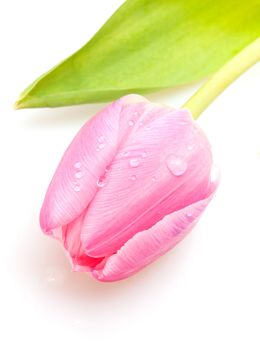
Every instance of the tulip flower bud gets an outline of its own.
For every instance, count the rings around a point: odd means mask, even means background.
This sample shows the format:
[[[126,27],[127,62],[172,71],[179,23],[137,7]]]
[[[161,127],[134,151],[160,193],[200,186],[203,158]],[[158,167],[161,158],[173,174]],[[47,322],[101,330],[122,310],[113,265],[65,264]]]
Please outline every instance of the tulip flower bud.
[[[85,124],[76,136],[65,153],[51,182],[44,201],[40,217],[41,226],[44,232],[59,239],[69,254],[74,270],[88,272],[95,278],[101,281],[114,281],[128,277],[156,259],[176,245],[192,228],[211,199],[218,183],[211,181],[212,156],[210,146],[204,134],[192,118],[188,110],[177,110],[151,103],[139,95],[128,95],[111,104]]]

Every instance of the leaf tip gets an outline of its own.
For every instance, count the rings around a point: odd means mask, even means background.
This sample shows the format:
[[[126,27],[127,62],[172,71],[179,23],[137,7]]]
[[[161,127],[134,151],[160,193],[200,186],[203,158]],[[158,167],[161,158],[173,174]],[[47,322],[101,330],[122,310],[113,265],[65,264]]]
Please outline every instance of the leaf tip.
[[[13,107],[16,111],[17,110],[22,108],[21,104],[19,100],[18,100],[14,103]]]
[[[31,107],[31,102],[30,98],[21,96],[19,97],[18,97],[17,101],[14,103],[13,108],[16,110],[28,108],[34,107],[32,105]]]

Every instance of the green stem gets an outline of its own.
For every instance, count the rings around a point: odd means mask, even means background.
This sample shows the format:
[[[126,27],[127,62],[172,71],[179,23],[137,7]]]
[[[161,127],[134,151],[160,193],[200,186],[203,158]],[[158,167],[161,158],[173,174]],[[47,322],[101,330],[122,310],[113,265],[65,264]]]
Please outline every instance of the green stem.
[[[229,85],[244,72],[250,67],[256,63],[260,58],[260,38],[258,38],[235,56],[218,71],[204,84],[202,86],[182,107],[190,110],[192,114],[194,119],[197,119],[199,116],[218,95]]]

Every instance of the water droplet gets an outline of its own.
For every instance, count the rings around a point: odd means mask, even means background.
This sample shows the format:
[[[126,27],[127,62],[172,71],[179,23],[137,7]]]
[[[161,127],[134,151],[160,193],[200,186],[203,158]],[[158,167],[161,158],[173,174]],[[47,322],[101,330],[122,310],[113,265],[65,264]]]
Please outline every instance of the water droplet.
[[[99,136],[98,138],[98,142],[101,143],[104,141],[104,136]]]
[[[132,175],[131,177],[130,175],[130,179],[133,181],[135,181],[137,179],[136,175]]]
[[[136,118],[139,114],[136,110],[133,114]]]
[[[97,187],[101,188],[104,187],[105,183],[104,179],[102,178],[100,178],[97,182]]]
[[[81,191],[80,190],[80,186],[79,185],[75,185],[74,187],[74,191],[77,192]]]
[[[105,173],[106,173],[110,170],[108,168],[105,168]]]
[[[76,162],[74,165],[75,168],[78,169],[81,167],[81,163],[80,162]]]
[[[83,175],[82,171],[78,171],[75,173],[75,177],[79,179],[83,176]]]
[[[128,123],[129,126],[132,127],[133,127],[135,123],[134,122],[133,120],[129,120]]]
[[[194,145],[191,144],[187,146],[187,150],[189,151],[193,150],[194,146]]]
[[[138,167],[140,163],[138,159],[136,158],[131,158],[129,162],[130,166],[134,168],[134,167]]]
[[[191,209],[189,207],[186,212],[186,214],[187,218],[191,218],[189,219],[193,218],[193,213]]]
[[[98,146],[98,150],[99,148],[100,150],[104,148],[105,146],[105,144],[104,143],[100,143]]]
[[[140,123],[139,123],[140,128],[141,127],[145,124],[141,121]]]
[[[154,175],[152,178],[153,183],[154,182],[156,181],[156,177]]]
[[[48,285],[54,287],[59,287],[63,284],[65,277],[64,273],[58,267],[54,266],[50,266],[50,267],[46,269],[45,274],[45,280]]]
[[[145,158],[147,157],[147,152],[143,151],[145,152],[142,152],[142,157]]]
[[[126,151],[127,152],[124,152],[123,156],[125,157],[129,156],[130,152]]]
[[[176,176],[180,176],[184,174],[187,169],[187,163],[185,159],[179,158],[173,155],[171,155],[167,158],[166,163],[168,168],[172,173],[172,174]]]

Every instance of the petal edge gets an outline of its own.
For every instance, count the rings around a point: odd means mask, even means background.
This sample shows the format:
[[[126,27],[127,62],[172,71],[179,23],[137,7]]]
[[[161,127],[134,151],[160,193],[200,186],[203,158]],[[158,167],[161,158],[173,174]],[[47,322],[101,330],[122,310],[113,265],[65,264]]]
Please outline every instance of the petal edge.
[[[99,281],[110,282],[120,280],[128,277],[134,274],[144,267],[158,258],[171,249],[183,239],[194,226],[205,209],[211,200],[218,185],[217,183],[211,185],[208,195],[203,199],[188,206],[180,210],[166,216],[159,222],[149,229],[138,233],[131,239],[115,254],[109,257],[101,270],[93,268],[92,272],[92,276]]]

